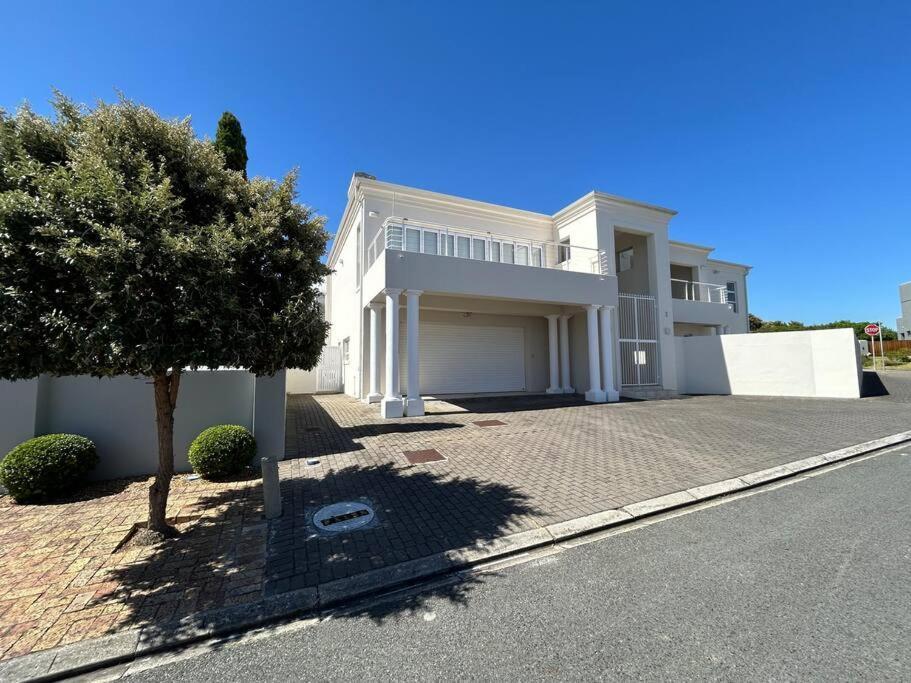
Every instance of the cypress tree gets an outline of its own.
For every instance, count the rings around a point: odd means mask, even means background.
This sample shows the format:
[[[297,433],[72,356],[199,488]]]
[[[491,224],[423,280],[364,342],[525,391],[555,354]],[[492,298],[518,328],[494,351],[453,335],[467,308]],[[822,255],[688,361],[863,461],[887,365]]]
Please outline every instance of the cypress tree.
[[[227,169],[241,172],[246,180],[247,176],[246,168],[248,159],[246,149],[246,140],[243,134],[239,120],[230,112],[224,112],[218,122],[214,146],[224,155]]]

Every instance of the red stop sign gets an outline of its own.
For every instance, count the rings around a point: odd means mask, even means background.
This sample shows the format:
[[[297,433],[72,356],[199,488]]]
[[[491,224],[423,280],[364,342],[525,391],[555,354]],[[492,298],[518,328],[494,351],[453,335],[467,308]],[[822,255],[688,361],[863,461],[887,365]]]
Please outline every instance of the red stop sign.
[[[872,337],[878,335],[880,331],[880,327],[876,324],[870,323],[864,327],[864,332],[868,335]]]

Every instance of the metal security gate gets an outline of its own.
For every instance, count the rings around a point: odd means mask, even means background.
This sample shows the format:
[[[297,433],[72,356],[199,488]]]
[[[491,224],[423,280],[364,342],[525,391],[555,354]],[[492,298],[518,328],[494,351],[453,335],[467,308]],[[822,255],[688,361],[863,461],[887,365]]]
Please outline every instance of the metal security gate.
[[[658,347],[658,323],[656,302],[653,296],[633,294],[619,294],[619,337],[621,364],[621,378],[623,386],[633,386],[656,385],[660,383]]]
[[[317,392],[326,393],[337,393],[343,391],[342,354],[342,347],[338,346],[324,346],[320,359],[316,369],[317,377]]]

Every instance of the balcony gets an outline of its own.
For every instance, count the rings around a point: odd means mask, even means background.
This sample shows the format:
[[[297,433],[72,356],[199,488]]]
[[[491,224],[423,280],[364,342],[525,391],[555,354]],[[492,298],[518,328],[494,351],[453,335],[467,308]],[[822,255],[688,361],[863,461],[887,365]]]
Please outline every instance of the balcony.
[[[608,275],[610,260],[602,250],[504,235],[393,217],[386,220],[381,230],[367,246],[364,278],[365,296],[370,297],[385,289],[413,289],[436,294],[516,300],[558,304],[611,304],[616,297],[617,287],[616,277]]]
[[[367,248],[367,264],[368,270],[384,249],[411,252],[504,264],[598,274],[608,274],[610,261],[606,251],[574,245],[562,245],[555,242],[531,240],[508,236],[392,217],[385,221],[382,229]]]
[[[671,293],[673,300],[674,322],[716,326],[729,326],[734,325],[737,319],[737,314],[733,311],[734,306],[728,302],[727,290],[723,285],[671,278]]]
[[[698,301],[719,304],[728,304],[726,287],[722,285],[679,279],[675,278],[671,278],[671,294],[674,299],[689,301]]]

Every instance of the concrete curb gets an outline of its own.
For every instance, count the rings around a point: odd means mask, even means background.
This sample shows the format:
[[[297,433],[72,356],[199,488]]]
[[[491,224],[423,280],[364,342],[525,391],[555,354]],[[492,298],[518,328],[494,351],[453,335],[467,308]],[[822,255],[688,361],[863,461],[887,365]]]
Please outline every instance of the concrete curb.
[[[814,469],[876,451],[911,440],[911,430],[718,482],[634,503],[624,507],[513,534],[474,545],[448,551],[268,598],[259,603],[220,608],[159,625],[130,629],[99,638],[19,657],[0,664],[0,681],[53,681],[128,662],[141,657],[189,645],[209,638],[227,636],[272,623],[297,617],[395,589],[399,589],[492,560],[547,546],[557,545],[562,541],[612,528],[677,508],[748,489]]]

